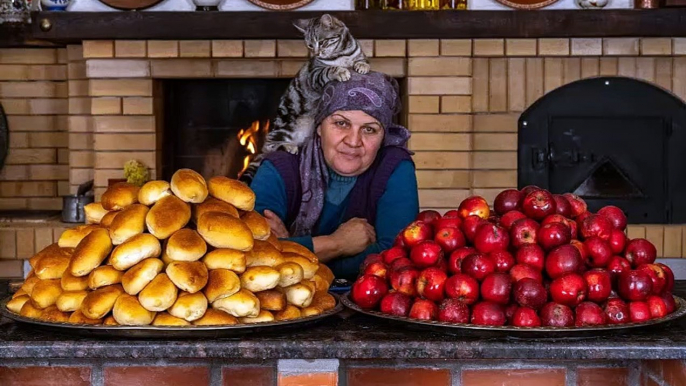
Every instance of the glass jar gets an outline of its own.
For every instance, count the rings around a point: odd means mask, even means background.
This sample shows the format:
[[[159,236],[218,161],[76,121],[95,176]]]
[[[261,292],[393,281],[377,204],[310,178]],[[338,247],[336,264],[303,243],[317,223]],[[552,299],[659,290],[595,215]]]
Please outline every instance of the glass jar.
[[[412,10],[426,11],[431,10],[439,10],[439,0],[409,0],[409,9]]]
[[[467,8],[467,0],[440,0],[440,9],[443,10],[466,10]]]
[[[355,0],[355,9],[358,10],[364,10],[381,9],[381,1],[383,0]]]
[[[409,9],[407,4],[408,0],[383,0],[383,4],[382,8],[385,10],[405,10]]]
[[[29,18],[29,12],[27,3],[23,0],[0,0],[0,24],[7,23],[28,23],[30,19]]]

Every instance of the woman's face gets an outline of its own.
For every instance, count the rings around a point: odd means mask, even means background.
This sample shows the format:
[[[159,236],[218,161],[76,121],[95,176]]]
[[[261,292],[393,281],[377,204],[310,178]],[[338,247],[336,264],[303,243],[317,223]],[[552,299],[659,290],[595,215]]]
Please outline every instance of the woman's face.
[[[318,134],[320,135],[324,158],[330,168],[339,174],[345,176],[356,176],[361,174],[371,166],[383,142],[384,132],[381,124],[373,117],[360,110],[352,111],[336,111],[325,119],[317,129]]]

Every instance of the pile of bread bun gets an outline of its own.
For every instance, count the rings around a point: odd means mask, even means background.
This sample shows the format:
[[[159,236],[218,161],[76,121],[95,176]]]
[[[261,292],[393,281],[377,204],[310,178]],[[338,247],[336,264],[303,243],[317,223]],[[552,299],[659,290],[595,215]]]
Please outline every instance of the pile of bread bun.
[[[151,181],[139,188],[127,183],[114,184],[102,196],[100,202],[88,204],[85,208],[87,224],[65,230],[56,244],[49,245],[30,259],[32,270],[23,285],[7,304],[8,309],[23,316],[50,322],[101,325],[136,325],[173,326],[226,325],[280,321],[317,315],[335,307],[337,301],[327,292],[334,278],[333,274],[311,251],[296,243],[278,239],[271,233],[267,220],[254,210],[255,193],[240,181],[224,177],[213,177],[207,181],[192,169],[181,169],[174,174],[171,181]]]

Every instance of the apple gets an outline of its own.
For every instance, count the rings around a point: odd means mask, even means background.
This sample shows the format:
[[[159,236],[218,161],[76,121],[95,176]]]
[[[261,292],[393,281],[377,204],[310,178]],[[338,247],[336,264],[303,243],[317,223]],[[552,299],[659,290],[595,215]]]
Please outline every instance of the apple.
[[[550,289],[550,294],[553,301],[562,304],[572,307],[576,306],[586,299],[588,289],[586,282],[583,277],[576,273],[569,273],[561,277],[555,279],[551,282]]]
[[[527,264],[515,264],[509,272],[510,275],[515,283],[526,278],[533,279],[541,283],[543,282],[543,279],[541,271]]]
[[[612,289],[612,282],[610,273],[603,269],[592,269],[584,273],[583,277],[586,282],[588,290],[587,299],[593,302],[600,303],[606,301],[610,296]]]
[[[394,246],[382,252],[381,255],[383,257],[383,261],[387,264],[391,264],[394,260],[402,258],[407,258],[408,256],[406,251],[404,247]]]
[[[513,298],[520,306],[529,307],[538,310],[546,304],[548,296],[545,288],[540,281],[530,278],[524,278],[514,283]]]
[[[622,324],[630,322],[630,313],[628,305],[620,298],[610,298],[605,304],[604,308],[604,312],[606,316],[606,319],[609,324]]]
[[[420,212],[419,212],[415,219],[415,221],[420,221],[425,223],[429,225],[434,229],[436,229],[435,226],[436,221],[438,221],[441,217],[440,213],[438,211],[432,210],[424,210]]]
[[[389,276],[391,288],[396,291],[407,295],[413,297],[417,295],[416,288],[416,284],[420,273],[417,269],[410,267],[405,268],[394,271],[391,271]]]
[[[435,267],[439,269],[447,274],[448,272],[448,265],[447,260],[445,257],[441,257],[438,261],[433,267]]]
[[[365,267],[363,274],[366,275],[374,275],[379,277],[383,279],[386,279],[388,271],[388,267],[385,263],[378,261],[380,262],[375,262]]]
[[[472,310],[471,323],[478,325],[503,326],[506,322],[506,316],[503,307],[499,304],[487,301],[477,303],[473,306]]]
[[[535,310],[527,307],[518,307],[514,312],[511,318],[511,325],[519,327],[537,327],[541,326],[541,321]]]
[[[611,276],[613,282],[616,282],[618,277],[622,272],[631,270],[631,266],[628,260],[620,256],[613,256],[610,261],[607,265],[606,269],[610,272]]]
[[[568,306],[553,302],[549,302],[543,306],[540,312],[540,317],[542,326],[563,327],[570,327],[574,325],[574,313]]]
[[[571,218],[575,218],[587,211],[587,205],[585,201],[579,196],[572,193],[566,193],[561,196],[567,199],[571,207]]]
[[[417,293],[420,297],[428,299],[439,303],[445,296],[444,288],[447,278],[447,274],[443,271],[435,267],[429,267],[420,272],[419,276],[417,279]]]
[[[482,225],[491,224],[487,221],[478,216],[474,215],[473,216],[469,216],[462,221],[461,228],[465,237],[469,242],[473,243],[475,239],[477,232]]]
[[[511,244],[515,249],[527,244],[536,244],[537,240],[537,236],[540,226],[536,221],[528,218],[524,218],[515,221],[510,228],[510,234]]]
[[[404,242],[404,239],[401,231],[394,239],[393,246],[403,247],[407,247],[406,246]]]
[[[652,281],[650,276],[646,272],[638,270],[629,270],[621,273],[618,278],[617,289],[620,297],[628,301],[638,301],[645,300],[652,291]]]
[[[483,219],[487,219],[490,215],[490,211],[488,203],[483,197],[479,196],[470,196],[461,202],[458,208],[458,211],[460,218],[464,219],[469,216],[474,215],[478,216]]]
[[[657,263],[657,265],[661,267],[664,270],[666,282],[663,290],[666,292],[672,292],[674,287],[674,282],[675,278],[672,269],[668,266],[662,263]]]
[[[522,198],[529,194],[530,193],[537,190],[541,190],[541,188],[535,185],[528,185],[521,189],[520,188],[521,195],[522,193]]]
[[[611,222],[606,217],[596,214],[591,214],[583,219],[579,230],[583,238],[586,239],[592,237],[598,237],[604,240],[609,240],[613,226]]]
[[[456,211],[449,211],[444,214],[442,218],[439,219],[434,222],[434,229],[451,228],[456,228],[460,229],[462,225],[462,220],[459,216]]]
[[[470,276],[474,278],[479,281],[483,281],[484,278],[495,271],[495,264],[483,254],[478,253],[476,254],[472,254],[468,256],[462,260],[461,268],[461,272]]]
[[[481,295],[484,300],[504,305],[509,303],[512,286],[512,279],[508,274],[496,272],[485,277],[481,285]]]
[[[655,264],[642,264],[636,268],[636,270],[643,271],[648,274],[651,279],[652,283],[652,288],[651,292],[653,295],[657,295],[661,294],[664,290],[666,285],[667,280],[665,271],[659,265]]]
[[[520,219],[527,218],[523,213],[517,210],[513,210],[508,212],[503,215],[502,216],[500,220],[500,225],[509,231],[511,228],[512,224],[516,221]]]
[[[375,262],[384,262],[383,258],[381,254],[372,253],[372,254],[367,255],[360,267],[360,271],[364,271],[365,268],[369,265]]]
[[[497,250],[487,254],[487,257],[495,263],[495,272],[508,272],[515,264],[515,259],[512,254],[504,250]]]
[[[480,290],[479,283],[473,278],[465,274],[458,273],[452,276],[447,279],[444,286],[447,297],[458,300],[468,305],[476,303],[479,298]]]
[[[456,323],[469,323],[470,315],[470,311],[468,306],[464,303],[456,299],[445,299],[438,305],[438,320],[443,322]]]
[[[555,201],[551,193],[546,190],[540,189],[528,193],[522,200],[522,212],[530,218],[537,220],[542,220],[547,216],[556,213]]]
[[[415,267],[414,263],[408,258],[402,257],[404,258],[400,258],[393,260],[393,261],[388,267],[390,268],[388,268],[390,272],[395,271],[408,267]]]
[[[567,225],[570,229],[572,239],[576,239],[577,235],[577,227],[576,222],[565,217],[559,214],[551,214],[541,221],[541,226],[551,223],[555,223],[556,222],[561,223]]]
[[[574,239],[570,241],[570,245],[576,247],[580,254],[583,263],[586,263],[589,255],[588,251],[583,243],[584,242],[579,241],[579,240]]]
[[[497,214],[501,216],[508,212],[520,209],[520,203],[522,200],[522,194],[519,190],[513,189],[506,189],[501,192],[495,197],[494,202],[494,210]]]
[[[606,217],[610,222],[615,229],[622,231],[626,228],[627,224],[627,218],[624,212],[619,208],[615,206],[610,205],[604,207],[597,211],[597,214]]]
[[[435,265],[443,256],[443,251],[439,245],[434,240],[425,240],[411,248],[410,254],[410,260],[420,268],[426,268]]]
[[[633,301],[628,303],[629,314],[629,318],[631,322],[639,323],[647,321],[651,319],[650,308],[646,301]]]
[[[555,279],[569,273],[577,272],[582,264],[581,256],[577,248],[569,244],[565,244],[557,247],[550,251],[545,261],[545,268],[546,272],[551,279]]]
[[[603,268],[607,266],[613,256],[610,244],[606,241],[598,237],[594,236],[584,240],[584,245],[588,252],[587,266],[588,265],[595,268]]]
[[[461,272],[461,268],[462,260],[466,257],[472,254],[479,253],[476,249],[472,247],[468,247],[464,247],[458,248],[450,254],[448,261],[448,268],[449,272],[453,273],[453,274]]]
[[[671,292],[665,292],[660,296],[663,300],[664,301],[667,308],[667,313],[669,314],[675,311],[676,309],[676,303],[673,296]]]
[[[388,292],[388,287],[385,280],[377,276],[371,275],[361,275],[354,283],[351,289],[351,298],[357,305],[364,309],[374,309],[380,301]]]
[[[611,232],[609,240],[608,239],[612,252],[616,255],[620,255],[624,250],[626,246],[628,240],[626,234],[622,231],[614,228]]]
[[[519,306],[515,303],[509,303],[505,308],[506,323],[510,323],[512,320],[513,316],[515,312]]]
[[[651,295],[647,297],[646,301],[649,308],[650,315],[652,319],[662,318],[669,314],[667,305],[662,297],[654,295]]]
[[[381,299],[380,306],[380,311],[387,314],[406,317],[409,313],[412,303],[412,298],[405,294],[398,292],[391,292],[386,295]]]
[[[478,228],[474,241],[474,245],[477,250],[482,253],[487,253],[499,250],[506,250],[510,243],[510,238],[508,232],[503,228],[497,225],[489,224]]]
[[[414,221],[407,226],[402,232],[403,239],[404,243],[407,248],[411,248],[426,240],[432,239],[432,231],[431,226],[423,222],[419,221]]]
[[[445,253],[449,253],[453,252],[456,248],[462,247],[466,245],[466,240],[462,231],[456,228],[450,227],[446,227],[437,230],[435,234],[434,240],[441,248]]]
[[[538,229],[537,236],[537,243],[542,246],[544,250],[548,251],[560,245],[567,244],[571,241],[571,229],[565,224],[556,222],[543,225]]]
[[[416,299],[412,305],[408,316],[411,318],[423,320],[435,320],[437,316],[438,312],[438,308],[435,303],[429,300],[425,299]]]
[[[580,303],[576,308],[575,311],[575,324],[577,327],[586,326],[601,325],[606,324],[606,317],[602,308],[598,304],[591,302],[588,301]]]
[[[535,244],[526,244],[521,247],[515,252],[515,259],[518,264],[526,264],[540,271],[544,270],[545,258],[545,253],[539,245]]]
[[[572,208],[570,202],[562,195],[556,194],[552,194],[555,201],[556,213],[565,217],[570,218],[572,214]]]
[[[635,268],[643,264],[651,264],[655,262],[657,252],[655,246],[649,241],[643,238],[637,238],[629,241],[626,246],[624,255],[634,268]]]

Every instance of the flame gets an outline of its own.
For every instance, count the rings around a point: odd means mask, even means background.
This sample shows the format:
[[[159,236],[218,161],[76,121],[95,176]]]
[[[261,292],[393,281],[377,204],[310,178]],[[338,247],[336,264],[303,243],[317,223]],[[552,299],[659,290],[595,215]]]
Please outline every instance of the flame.
[[[270,123],[268,120],[264,126],[261,126],[259,120],[253,122],[249,128],[241,129],[238,134],[237,137],[241,146],[243,146],[248,155],[245,156],[243,160],[243,166],[238,175],[240,177],[245,171],[254,157],[257,151],[257,146],[258,134],[262,131],[266,134],[269,130]]]

